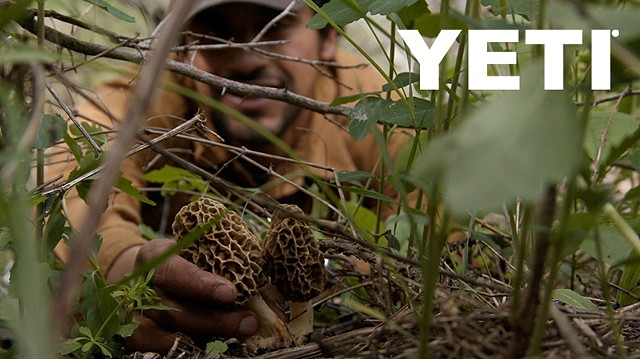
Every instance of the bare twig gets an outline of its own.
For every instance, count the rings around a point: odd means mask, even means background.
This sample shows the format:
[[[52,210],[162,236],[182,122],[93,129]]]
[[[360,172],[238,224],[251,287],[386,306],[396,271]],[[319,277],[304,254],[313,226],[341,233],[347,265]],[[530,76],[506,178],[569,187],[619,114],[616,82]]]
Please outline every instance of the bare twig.
[[[54,89],[51,85],[47,84],[46,87],[50,93],[63,110],[72,121],[84,137],[89,143],[97,154],[99,154],[102,152],[100,148],[96,143],[88,132],[84,128],[79,122],[71,110],[58,95]]]

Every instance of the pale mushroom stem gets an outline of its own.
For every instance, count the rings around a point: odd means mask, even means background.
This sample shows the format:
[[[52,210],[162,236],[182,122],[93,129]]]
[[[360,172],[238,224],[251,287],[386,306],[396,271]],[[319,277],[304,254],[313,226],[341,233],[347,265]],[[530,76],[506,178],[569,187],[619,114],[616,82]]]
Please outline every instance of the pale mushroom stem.
[[[313,331],[313,307],[311,302],[298,302],[290,301],[290,317],[289,328],[297,345],[300,345],[304,343],[307,335]]]
[[[260,294],[250,297],[246,307],[255,312],[258,317],[259,326],[257,331],[252,337],[248,338],[245,342],[250,349],[255,350],[258,348],[278,348],[290,346],[294,340],[288,327],[269,306],[264,300]]]

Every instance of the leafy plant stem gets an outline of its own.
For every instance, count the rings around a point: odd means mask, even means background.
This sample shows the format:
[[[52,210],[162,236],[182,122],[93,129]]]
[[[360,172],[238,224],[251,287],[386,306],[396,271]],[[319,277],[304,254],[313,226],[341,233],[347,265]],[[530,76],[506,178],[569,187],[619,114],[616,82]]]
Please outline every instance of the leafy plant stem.
[[[431,350],[429,346],[431,329],[433,318],[432,314],[434,302],[434,295],[439,275],[439,268],[442,251],[446,242],[446,224],[448,220],[448,215],[441,219],[441,226],[437,226],[435,219],[439,217],[437,195],[439,186],[435,183],[430,194],[430,199],[427,212],[432,220],[424,231],[424,237],[420,247],[420,261],[424,283],[423,292],[423,300],[422,315],[420,319],[421,337],[419,343],[419,358],[431,358]]]
[[[539,314],[540,304],[540,290],[545,271],[545,267],[551,243],[551,226],[556,206],[556,198],[557,190],[556,186],[548,185],[542,204],[540,205],[537,222],[539,227],[535,237],[535,244],[531,269],[531,273],[526,290],[522,299],[519,310],[516,316],[514,326],[514,335],[509,352],[510,357],[515,358],[524,357],[530,348],[530,342],[532,330],[534,328],[536,316]]]
[[[612,220],[614,224],[627,240],[638,254],[640,254],[640,238],[633,228],[628,224],[611,203],[605,203],[603,207],[603,212]]]

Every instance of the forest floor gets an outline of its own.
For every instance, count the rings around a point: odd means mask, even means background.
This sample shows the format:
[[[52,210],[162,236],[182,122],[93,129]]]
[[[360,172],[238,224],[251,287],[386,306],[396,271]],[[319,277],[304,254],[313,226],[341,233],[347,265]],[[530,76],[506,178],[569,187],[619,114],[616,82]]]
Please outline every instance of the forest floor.
[[[337,258],[335,254],[339,252],[342,259],[356,255],[379,269],[381,263],[395,263],[400,269],[394,273],[404,273],[403,279],[417,288],[414,293],[405,286],[404,294],[415,293],[414,300],[397,300],[399,283],[393,283],[395,277],[383,270],[376,271],[385,274],[386,283],[371,273],[367,276],[360,274],[358,280],[354,282],[355,272],[347,273],[346,265],[341,266],[341,270],[332,274],[333,286],[352,288],[358,298],[364,299],[357,291],[367,286],[366,307],[355,307],[339,295],[326,294],[317,300],[316,310],[318,322],[331,317],[325,324],[317,324],[306,345],[266,352],[248,353],[245,347],[236,340],[227,340],[228,350],[218,356],[222,358],[248,357],[263,358],[419,358],[421,332],[416,313],[421,304],[415,298],[420,298],[419,269],[409,264],[380,259],[377,253],[350,244],[326,242],[323,249],[327,256]],[[513,358],[513,347],[517,333],[512,318],[510,288],[495,272],[491,274],[477,269],[468,270],[464,276],[448,275],[446,261],[435,292],[433,307],[434,317],[428,336],[428,349],[432,358]],[[553,300],[550,304],[539,353],[531,356],[549,358],[640,358],[640,304],[615,309],[599,305],[596,310],[582,310]],[[151,353],[136,353],[128,355],[124,359],[152,359],[207,358],[205,351],[184,338],[175,342],[172,351],[164,356]],[[533,328],[524,328],[524,333],[533,338]],[[385,304],[385,299],[394,303],[391,308]],[[376,289],[376,285],[384,282],[383,286]],[[601,305],[605,301],[595,299]]]

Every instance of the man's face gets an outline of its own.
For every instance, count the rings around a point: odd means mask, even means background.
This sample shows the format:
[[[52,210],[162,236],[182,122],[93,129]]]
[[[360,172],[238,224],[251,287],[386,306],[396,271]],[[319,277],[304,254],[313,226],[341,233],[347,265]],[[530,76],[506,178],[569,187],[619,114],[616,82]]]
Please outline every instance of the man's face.
[[[207,72],[236,81],[275,88],[285,88],[289,91],[313,98],[315,82],[321,74],[309,64],[266,56],[247,49],[236,49],[218,50],[194,50],[187,55],[186,61]],[[189,27],[192,32],[210,35],[237,43],[245,43],[251,41],[280,11],[260,6],[248,4],[226,4],[207,10],[195,17]],[[309,30],[304,27],[315,13],[306,7],[297,13],[285,16],[263,36],[260,41],[287,40],[285,44],[280,45],[260,46],[259,48],[292,58],[331,61],[335,52],[335,36],[331,35],[324,37],[316,30]],[[280,101],[259,98],[238,96],[227,92],[221,95],[221,91],[197,81],[196,90],[202,94],[215,99],[240,112],[271,133],[279,136],[296,117],[301,109]],[[205,109],[206,115],[213,120],[217,130],[228,142],[249,147],[255,147],[265,143],[266,139],[237,120],[210,109]],[[198,44],[216,42],[199,39]]]

